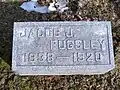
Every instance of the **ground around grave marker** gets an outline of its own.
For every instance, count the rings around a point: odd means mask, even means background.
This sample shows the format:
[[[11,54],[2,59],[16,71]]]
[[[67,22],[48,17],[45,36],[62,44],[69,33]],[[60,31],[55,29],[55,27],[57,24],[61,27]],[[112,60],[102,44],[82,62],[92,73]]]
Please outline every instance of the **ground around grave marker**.
[[[33,12],[29,13],[19,8],[20,4],[16,3],[0,3],[0,57],[3,59],[0,59],[0,89],[3,90],[16,90],[14,89],[21,90],[21,89],[28,90],[32,89],[37,90],[64,90],[79,90],[77,89],[84,90],[88,90],[86,89],[93,90],[109,90],[107,89],[119,90],[120,88],[120,26],[120,15],[119,11],[120,11],[119,5],[119,1],[111,0],[100,0],[94,1],[96,0],[91,0],[83,7],[81,7],[76,2],[70,4],[71,9],[70,12],[66,12],[62,14],[55,13],[47,14],[42,15],[42,14],[37,13]],[[21,77],[16,75],[10,70],[11,68],[11,56],[12,38],[13,22],[16,21],[55,21],[66,20],[73,21],[77,20],[80,21],[81,19],[86,20],[107,20],[112,21],[113,36],[114,44],[115,64],[115,69],[103,75],[97,75],[87,76],[79,75],[59,76],[43,76]],[[78,1],[82,1],[80,0],[75,0]],[[73,11],[72,15],[71,11]]]

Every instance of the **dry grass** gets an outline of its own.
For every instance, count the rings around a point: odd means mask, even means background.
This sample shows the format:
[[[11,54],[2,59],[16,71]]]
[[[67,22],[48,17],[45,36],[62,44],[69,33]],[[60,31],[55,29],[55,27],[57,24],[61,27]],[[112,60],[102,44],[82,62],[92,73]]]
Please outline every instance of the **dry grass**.
[[[29,13],[19,8],[20,3],[0,3],[0,56],[3,60],[0,64],[0,90],[120,90],[120,40],[120,25],[119,2],[112,1],[106,0],[83,0],[85,1],[79,0],[70,0],[69,7],[70,9],[62,14],[54,12],[49,14],[41,14],[33,12]],[[13,22],[16,21],[65,21],[65,20],[70,21],[91,20],[97,20],[101,21],[108,20],[112,22],[113,36],[114,44],[115,58],[116,68],[113,70],[103,75],[90,75],[92,76],[85,75],[87,76],[80,75],[60,76],[36,76],[22,77],[15,75],[14,74],[10,69],[11,65],[11,58],[12,36]]]

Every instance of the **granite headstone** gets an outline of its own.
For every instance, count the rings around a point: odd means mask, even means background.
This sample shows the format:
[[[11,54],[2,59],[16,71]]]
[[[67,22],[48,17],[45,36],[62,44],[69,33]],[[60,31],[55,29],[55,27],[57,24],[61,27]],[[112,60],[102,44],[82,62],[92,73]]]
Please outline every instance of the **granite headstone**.
[[[90,22],[81,21],[79,22],[75,22],[69,21],[71,22],[15,22],[14,24],[13,37],[12,66],[12,70],[17,74],[22,75],[66,75],[81,74],[85,75],[98,74],[103,74],[111,70],[115,67],[114,60],[113,48],[111,28],[111,24],[109,21],[105,21],[97,22],[98,21]]]

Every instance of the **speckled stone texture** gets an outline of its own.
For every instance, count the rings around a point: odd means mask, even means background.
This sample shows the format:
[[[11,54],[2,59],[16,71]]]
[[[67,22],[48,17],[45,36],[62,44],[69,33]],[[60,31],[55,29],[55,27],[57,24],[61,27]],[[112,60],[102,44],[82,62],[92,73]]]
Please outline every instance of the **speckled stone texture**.
[[[65,22],[61,22],[55,21],[57,22],[16,22],[14,23],[13,36],[12,65],[12,69],[16,74],[23,75],[68,75],[81,74],[85,75],[98,74],[103,74],[111,70],[115,67],[114,63],[113,46],[111,30],[111,23],[106,21],[102,22],[91,21],[91,22],[87,21],[83,21],[71,22],[73,21]]]

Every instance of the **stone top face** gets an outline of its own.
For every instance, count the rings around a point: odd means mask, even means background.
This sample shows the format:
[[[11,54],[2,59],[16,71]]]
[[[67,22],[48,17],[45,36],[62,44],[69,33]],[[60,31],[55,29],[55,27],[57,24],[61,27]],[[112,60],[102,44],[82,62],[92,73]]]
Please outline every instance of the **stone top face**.
[[[102,74],[109,71],[113,69],[115,65],[114,64],[113,46],[112,42],[111,23],[106,21],[104,22],[88,22],[83,21],[79,22],[14,22],[13,39],[12,70],[16,73],[20,75],[63,75],[82,74],[86,75],[97,74]]]

